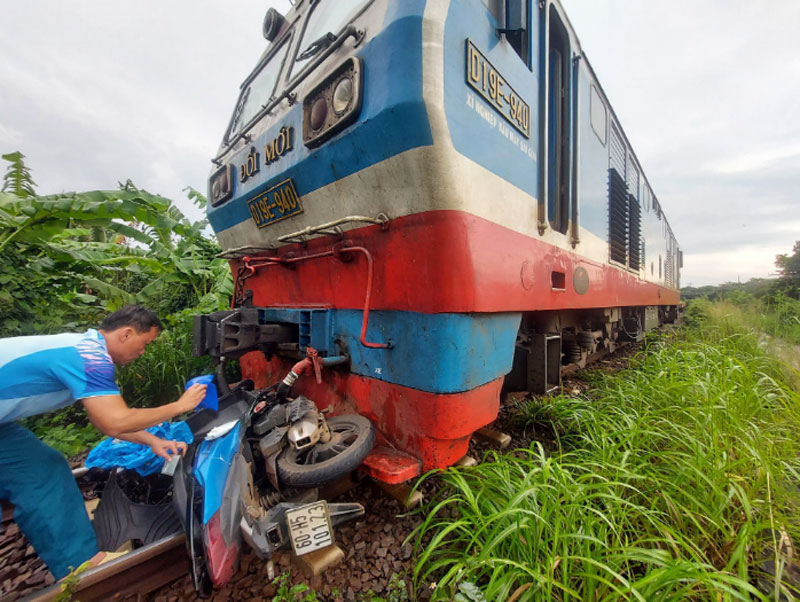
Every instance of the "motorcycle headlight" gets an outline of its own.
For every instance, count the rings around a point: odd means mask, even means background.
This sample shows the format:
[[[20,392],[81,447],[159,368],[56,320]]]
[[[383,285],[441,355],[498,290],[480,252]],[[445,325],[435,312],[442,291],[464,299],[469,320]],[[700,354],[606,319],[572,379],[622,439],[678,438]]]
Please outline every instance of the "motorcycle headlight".
[[[303,139],[306,146],[315,147],[346,127],[356,119],[361,109],[363,84],[363,68],[361,59],[351,56],[333,70],[329,76],[308,93],[303,102]]]

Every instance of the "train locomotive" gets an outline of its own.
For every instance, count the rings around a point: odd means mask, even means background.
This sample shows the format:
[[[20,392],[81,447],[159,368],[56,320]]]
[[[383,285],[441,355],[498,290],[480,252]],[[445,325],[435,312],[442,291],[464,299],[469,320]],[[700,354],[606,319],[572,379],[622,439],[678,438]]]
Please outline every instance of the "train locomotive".
[[[357,413],[369,418],[377,432],[377,443],[360,468],[383,483],[401,483],[430,469],[450,466],[465,455],[472,433],[496,419],[503,388],[543,393],[559,386],[562,365],[579,364],[678,316],[681,253],[661,206],[558,0],[297,0],[285,16],[270,8],[262,25],[267,47],[242,86],[209,179],[208,217],[235,277],[232,310],[195,318],[195,352],[239,360],[243,376],[262,388],[279,381],[300,358],[311,357],[317,373],[299,379],[294,389],[334,414]]]

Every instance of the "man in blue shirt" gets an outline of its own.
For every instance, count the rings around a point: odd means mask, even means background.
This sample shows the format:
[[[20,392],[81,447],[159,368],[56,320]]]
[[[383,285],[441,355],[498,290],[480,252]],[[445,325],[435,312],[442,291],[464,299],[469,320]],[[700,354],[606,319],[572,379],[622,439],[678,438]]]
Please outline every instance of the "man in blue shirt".
[[[205,395],[206,385],[193,385],[175,402],[154,408],[134,409],[127,406],[114,379],[114,365],[128,364],[142,355],[146,346],[161,333],[162,324],[155,314],[140,306],[129,306],[110,314],[97,329],[82,333],[8,338],[0,340],[0,499],[6,499],[15,505],[14,517],[20,528],[56,578],[60,579],[88,559],[97,565],[105,555],[98,550],[94,531],[85,509],[82,496],[63,456],[37,439],[32,433],[13,421],[61,408],[80,400],[86,409],[89,420],[105,435],[149,446],[155,454],[165,458],[185,450],[185,443],[161,439],[143,430],[197,407]]]

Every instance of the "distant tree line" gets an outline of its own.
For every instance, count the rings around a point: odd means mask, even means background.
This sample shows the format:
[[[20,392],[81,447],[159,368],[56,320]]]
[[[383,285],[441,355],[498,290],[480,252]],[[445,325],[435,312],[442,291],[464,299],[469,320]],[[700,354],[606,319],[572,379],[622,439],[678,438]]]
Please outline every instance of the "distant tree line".
[[[687,286],[681,289],[681,295],[684,300],[689,300],[699,298],[706,298],[712,301],[735,298],[739,299],[743,296],[758,299],[769,300],[779,297],[786,297],[800,301],[800,241],[796,241],[791,253],[777,255],[775,263],[779,275],[775,278],[754,278],[742,283],[727,282],[723,284],[698,287]]]
[[[796,241],[793,247],[791,254],[781,254],[776,257],[776,266],[780,275],[780,285],[787,295],[796,299],[800,299],[800,241]]]

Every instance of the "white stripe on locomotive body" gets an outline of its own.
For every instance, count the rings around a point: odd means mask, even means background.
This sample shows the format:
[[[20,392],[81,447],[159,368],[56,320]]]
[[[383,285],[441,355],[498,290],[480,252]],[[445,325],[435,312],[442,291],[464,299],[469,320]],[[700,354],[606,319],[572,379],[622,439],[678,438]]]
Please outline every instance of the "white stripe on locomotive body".
[[[445,25],[451,10],[460,10],[459,4],[446,0],[429,0],[426,5],[422,25],[422,90],[434,145],[412,148],[301,196],[304,213],[260,229],[249,219],[216,233],[223,249],[277,244],[277,237],[352,215],[374,216],[381,212],[394,218],[426,211],[447,210],[461,211],[483,218],[519,233],[535,238],[599,264],[609,264],[608,232],[590,231],[579,223],[579,241],[574,248],[569,237],[548,227],[541,236],[538,231],[538,198],[504,179],[457,150],[451,134],[445,99],[446,94],[465,96],[469,88],[462,78],[459,89],[445,89]],[[663,220],[656,217],[652,199],[648,211],[638,193],[642,211],[642,233],[645,238],[645,259],[637,273],[644,280],[666,285],[666,270],[663,266],[669,257],[676,263],[675,252],[669,253],[671,233]],[[350,52],[354,54],[371,39],[379,35],[389,5],[387,0],[376,0],[355,24],[367,32],[366,40]],[[609,132],[616,117],[591,70],[582,60],[578,83],[581,97],[588,95],[588,86],[597,85],[608,108]],[[316,73],[297,88],[297,98],[301,99],[346,53],[342,48],[339,54],[320,65]],[[293,109],[282,103],[273,117],[266,117],[251,130],[254,139],[287,118]],[[240,162],[249,145],[239,145],[236,150],[227,152],[223,159],[227,162]],[[608,211],[607,188],[603,197],[593,199],[595,211]],[[236,202],[261,183],[255,180],[237,192]],[[580,46],[567,20],[565,24],[576,53]],[[301,145],[302,120],[298,122],[296,105],[293,123],[299,125],[296,144]],[[589,109],[588,102],[581,104],[577,128]],[[643,186],[648,181],[637,161],[636,168]],[[586,197],[580,197],[579,204],[581,213],[588,206]],[[529,98],[532,122],[537,98]],[[367,64],[365,87],[370,85],[369,68]],[[480,116],[475,113],[476,127],[480,127]],[[486,201],[501,198],[502,204]],[[538,148],[537,142],[531,138],[530,144]],[[596,174],[605,181],[607,174]]]
[[[523,234],[534,236],[564,250],[573,251],[567,236],[548,229],[541,237],[537,235],[536,199],[451,148],[444,150],[437,137],[435,149],[424,147],[410,150],[316,190],[302,197],[306,217],[303,221],[292,219],[290,225],[266,239],[253,221],[246,221],[217,234],[222,248],[264,244],[282,234],[297,231],[307,226],[325,223],[349,215],[373,216],[381,212],[393,218],[425,211],[444,210],[464,211]],[[605,263],[609,247],[605,240],[581,227],[581,240],[576,251],[590,260]],[[496,196],[503,197],[503,207],[473,202],[473,198],[491,198]],[[408,182],[417,182],[412,188]]]

